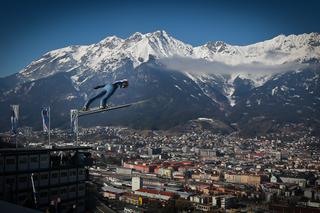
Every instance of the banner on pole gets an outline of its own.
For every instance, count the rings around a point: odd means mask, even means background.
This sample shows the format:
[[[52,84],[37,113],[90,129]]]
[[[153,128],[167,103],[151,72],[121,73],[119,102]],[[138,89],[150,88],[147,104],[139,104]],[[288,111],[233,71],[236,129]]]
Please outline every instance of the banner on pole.
[[[50,112],[50,108],[48,107],[44,107],[41,111],[42,119],[43,127],[43,131],[45,132],[49,132],[49,126]]]
[[[19,115],[19,105],[11,105],[11,129],[12,133],[16,134],[17,132],[18,125]]]

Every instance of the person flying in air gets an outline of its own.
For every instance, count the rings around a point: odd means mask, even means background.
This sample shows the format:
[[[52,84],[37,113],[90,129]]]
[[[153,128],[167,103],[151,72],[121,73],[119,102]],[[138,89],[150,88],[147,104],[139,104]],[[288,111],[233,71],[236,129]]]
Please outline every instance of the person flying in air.
[[[99,85],[93,88],[96,89],[102,88],[101,92],[99,93],[95,96],[89,99],[85,104],[83,108],[83,111],[87,111],[88,110],[91,103],[95,100],[99,98],[101,98],[100,103],[100,109],[105,109],[107,100],[110,98],[119,87],[122,88],[127,88],[129,84],[127,79],[123,79],[123,80],[116,81],[111,84]]]

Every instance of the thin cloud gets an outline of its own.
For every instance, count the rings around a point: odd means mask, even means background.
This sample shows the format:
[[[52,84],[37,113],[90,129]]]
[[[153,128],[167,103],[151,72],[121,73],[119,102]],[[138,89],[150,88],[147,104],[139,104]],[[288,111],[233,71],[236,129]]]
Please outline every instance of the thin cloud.
[[[255,74],[259,75],[268,74],[274,74],[306,68],[308,66],[307,64],[293,63],[289,63],[277,65],[268,65],[256,62],[248,64],[230,65],[218,61],[210,62],[203,59],[196,59],[184,57],[172,57],[170,58],[165,58],[159,59],[160,63],[167,67],[168,69],[185,72],[196,74],[223,74],[244,73]]]

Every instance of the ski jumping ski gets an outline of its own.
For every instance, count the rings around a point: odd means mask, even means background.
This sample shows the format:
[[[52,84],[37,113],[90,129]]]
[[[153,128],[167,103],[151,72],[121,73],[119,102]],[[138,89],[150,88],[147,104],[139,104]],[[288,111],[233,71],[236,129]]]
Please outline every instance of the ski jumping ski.
[[[85,115],[89,115],[102,112],[110,111],[118,109],[130,107],[130,106],[135,105],[141,104],[146,102],[149,100],[144,100],[140,101],[127,104],[113,106],[109,106],[105,108],[96,107],[88,110],[87,111],[79,110],[78,111],[78,117],[85,116]]]
[[[93,108],[87,111],[80,110],[78,111],[78,115],[79,117],[92,114],[108,111],[124,108],[129,107],[133,104],[123,104],[125,105],[110,106],[112,107],[101,108],[99,107]]]

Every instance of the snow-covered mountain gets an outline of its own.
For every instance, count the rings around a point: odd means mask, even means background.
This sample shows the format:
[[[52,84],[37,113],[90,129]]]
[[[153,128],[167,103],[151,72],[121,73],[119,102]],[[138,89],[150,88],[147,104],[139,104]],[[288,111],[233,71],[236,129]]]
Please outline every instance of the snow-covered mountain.
[[[134,67],[136,67],[149,59],[149,54],[159,58],[174,56],[191,56],[193,51],[192,46],[184,43],[170,36],[164,31],[155,31],[157,32],[143,34],[139,33],[135,33],[127,39],[122,39],[115,36],[110,36],[95,44],[84,46],[71,46],[55,50],[49,52],[39,59],[33,62],[20,72],[22,79],[31,80],[35,80],[52,75],[58,72],[72,71],[75,68],[81,67],[81,69],[74,79],[82,75],[85,70],[90,70],[90,72],[112,72],[121,67],[128,59],[132,61]],[[55,66],[49,70],[45,69],[49,64],[55,63]],[[76,81],[76,83],[82,83]]]
[[[79,67],[83,70],[87,69],[92,71],[107,72],[111,72],[122,66],[127,59],[132,60],[134,68],[149,59],[149,54],[157,58],[180,57],[184,57],[196,59],[203,59],[210,62],[219,62],[233,66],[245,64],[249,64],[278,65],[295,62],[305,63],[308,62],[319,62],[320,56],[320,34],[316,33],[297,35],[291,35],[287,36],[281,35],[269,40],[246,46],[232,46],[221,41],[211,42],[201,46],[195,47],[178,40],[169,35],[164,31],[155,31],[157,32],[142,34],[138,32],[128,38],[124,39],[113,36],[108,37],[95,44],[82,46],[71,46],[51,51],[29,65],[24,69],[20,71],[21,79],[34,80],[54,74],[58,72],[70,71]],[[50,63],[51,69],[45,69]]]
[[[130,111],[126,116],[133,118],[126,120],[115,116],[109,120],[109,124],[115,123],[129,125],[138,118],[133,113],[147,116],[140,127],[167,128],[197,117],[213,116],[226,123],[250,122],[250,115],[245,119],[238,117],[242,110],[248,105],[244,100],[248,101],[252,104],[253,100],[249,100],[255,91],[262,91],[270,95],[269,86],[267,91],[262,90],[272,82],[287,82],[280,76],[298,76],[297,73],[309,73],[308,77],[302,78],[306,81],[312,80],[313,85],[317,85],[319,80],[317,68],[309,69],[311,64],[316,67],[320,62],[320,33],[315,33],[285,36],[281,35],[269,40],[246,46],[231,45],[221,41],[209,42],[201,46],[194,47],[175,38],[164,31],[143,34],[138,32],[125,39],[114,36],[108,37],[95,44],[87,45],[76,45],[50,51],[31,63],[18,73],[4,78],[0,78],[0,111],[4,116],[8,111],[8,105],[14,103],[25,104],[30,111],[37,110],[33,108],[48,104],[55,105],[57,115],[66,118],[70,108],[78,108],[88,96],[92,95],[97,91],[91,90],[95,85],[121,78],[130,78],[130,92],[120,92],[112,99],[116,103],[125,102],[123,96],[130,101],[140,100],[144,98],[150,98],[155,101],[150,105]],[[319,90],[316,86],[310,91],[316,99],[319,95]],[[318,106],[318,102],[307,104],[306,108]],[[26,122],[31,120],[31,114],[25,116]],[[5,126],[2,121],[0,128]],[[186,106],[190,109],[180,109]],[[260,104],[264,101],[259,98]],[[157,118],[161,125],[157,124]],[[38,121],[35,126],[40,125]],[[297,85],[290,85],[295,88]],[[60,120],[59,124],[64,123]]]
[[[302,62],[300,63],[309,62],[315,60],[319,63],[320,53],[320,33],[309,33],[311,34],[291,35],[287,36],[281,35],[269,40],[246,46],[233,46],[220,41],[214,42],[210,42],[202,46],[193,48],[195,57],[202,58],[211,61],[219,61],[227,64],[234,65],[256,63],[260,63],[266,65],[276,65],[294,62]]]

